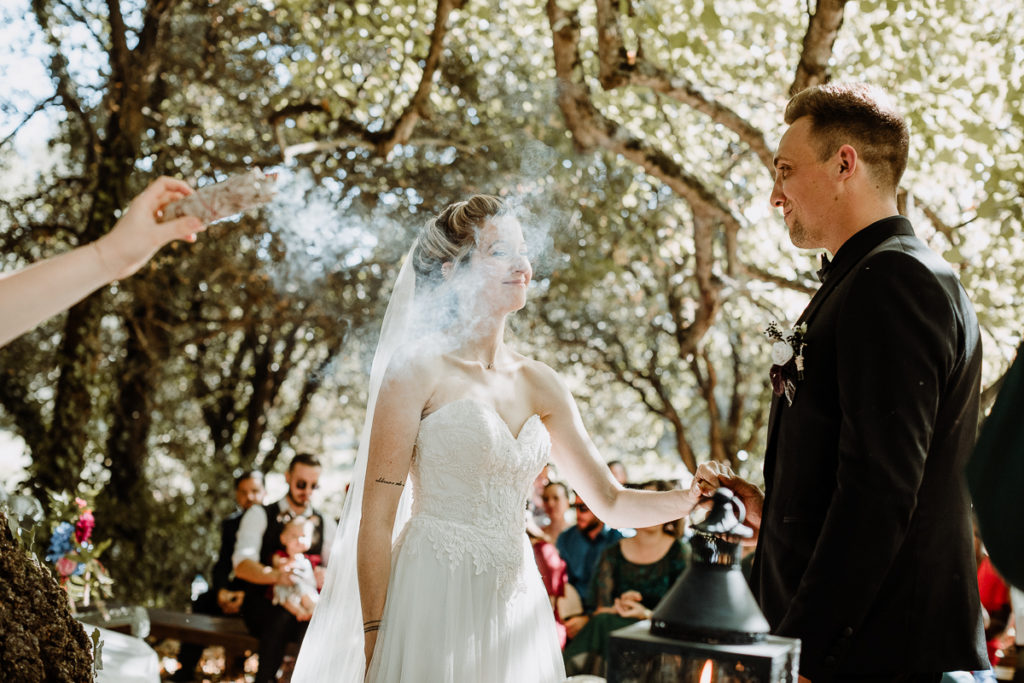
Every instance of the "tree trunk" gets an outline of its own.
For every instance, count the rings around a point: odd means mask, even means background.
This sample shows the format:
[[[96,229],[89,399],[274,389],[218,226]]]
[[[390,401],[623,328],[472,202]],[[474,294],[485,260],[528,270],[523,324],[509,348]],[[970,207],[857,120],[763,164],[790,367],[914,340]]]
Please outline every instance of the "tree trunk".
[[[0,671],[6,681],[43,681],[61,683],[81,683],[93,680],[91,643],[82,625],[71,616],[67,594],[57,583],[53,576],[16,542],[4,513],[0,511],[0,635]]]

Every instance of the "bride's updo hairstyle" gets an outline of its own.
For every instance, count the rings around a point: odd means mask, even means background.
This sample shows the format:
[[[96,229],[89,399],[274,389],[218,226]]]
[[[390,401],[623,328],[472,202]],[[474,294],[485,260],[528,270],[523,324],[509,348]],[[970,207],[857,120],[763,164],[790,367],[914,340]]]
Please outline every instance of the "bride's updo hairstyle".
[[[413,254],[413,265],[417,279],[417,285],[431,290],[444,280],[442,269],[443,263],[450,262],[455,269],[466,260],[476,246],[478,233],[485,222],[498,216],[505,208],[504,200],[492,195],[474,195],[467,200],[453,203],[424,226]]]

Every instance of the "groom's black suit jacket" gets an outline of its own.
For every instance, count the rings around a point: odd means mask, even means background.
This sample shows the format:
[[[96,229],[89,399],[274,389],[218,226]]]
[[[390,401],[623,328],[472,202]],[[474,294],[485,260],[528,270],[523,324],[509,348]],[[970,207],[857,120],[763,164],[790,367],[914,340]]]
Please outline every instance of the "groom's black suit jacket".
[[[802,638],[801,673],[817,683],[837,677],[979,669],[986,665],[974,556],[970,506],[963,471],[975,439],[978,419],[981,361],[979,327],[972,307],[950,266],[917,239],[908,220],[897,216],[877,222],[856,233],[839,249],[819,289],[798,322],[807,324],[804,378],[797,381],[792,406],[778,396],[772,402],[764,469],[766,496],[752,579],[753,590],[775,634]]]

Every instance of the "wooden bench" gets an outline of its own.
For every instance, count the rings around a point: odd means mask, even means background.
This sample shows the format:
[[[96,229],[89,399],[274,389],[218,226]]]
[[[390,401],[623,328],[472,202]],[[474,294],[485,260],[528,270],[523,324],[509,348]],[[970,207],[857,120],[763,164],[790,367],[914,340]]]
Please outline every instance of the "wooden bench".
[[[150,624],[150,636],[159,639],[172,639],[205,646],[222,646],[225,650],[226,661],[231,662],[237,656],[243,656],[248,652],[257,652],[259,643],[257,638],[248,633],[243,620],[239,618],[194,614],[159,608],[147,608]],[[293,642],[288,645],[286,655],[296,656],[298,652],[298,644]]]

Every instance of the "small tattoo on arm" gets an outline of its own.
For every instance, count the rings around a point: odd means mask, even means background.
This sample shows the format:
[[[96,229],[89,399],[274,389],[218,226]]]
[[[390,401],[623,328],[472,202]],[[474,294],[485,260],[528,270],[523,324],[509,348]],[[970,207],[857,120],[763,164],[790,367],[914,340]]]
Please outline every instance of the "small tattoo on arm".
[[[402,482],[387,480],[382,476],[374,480],[378,483],[388,484],[400,487],[404,487],[404,483]]]

